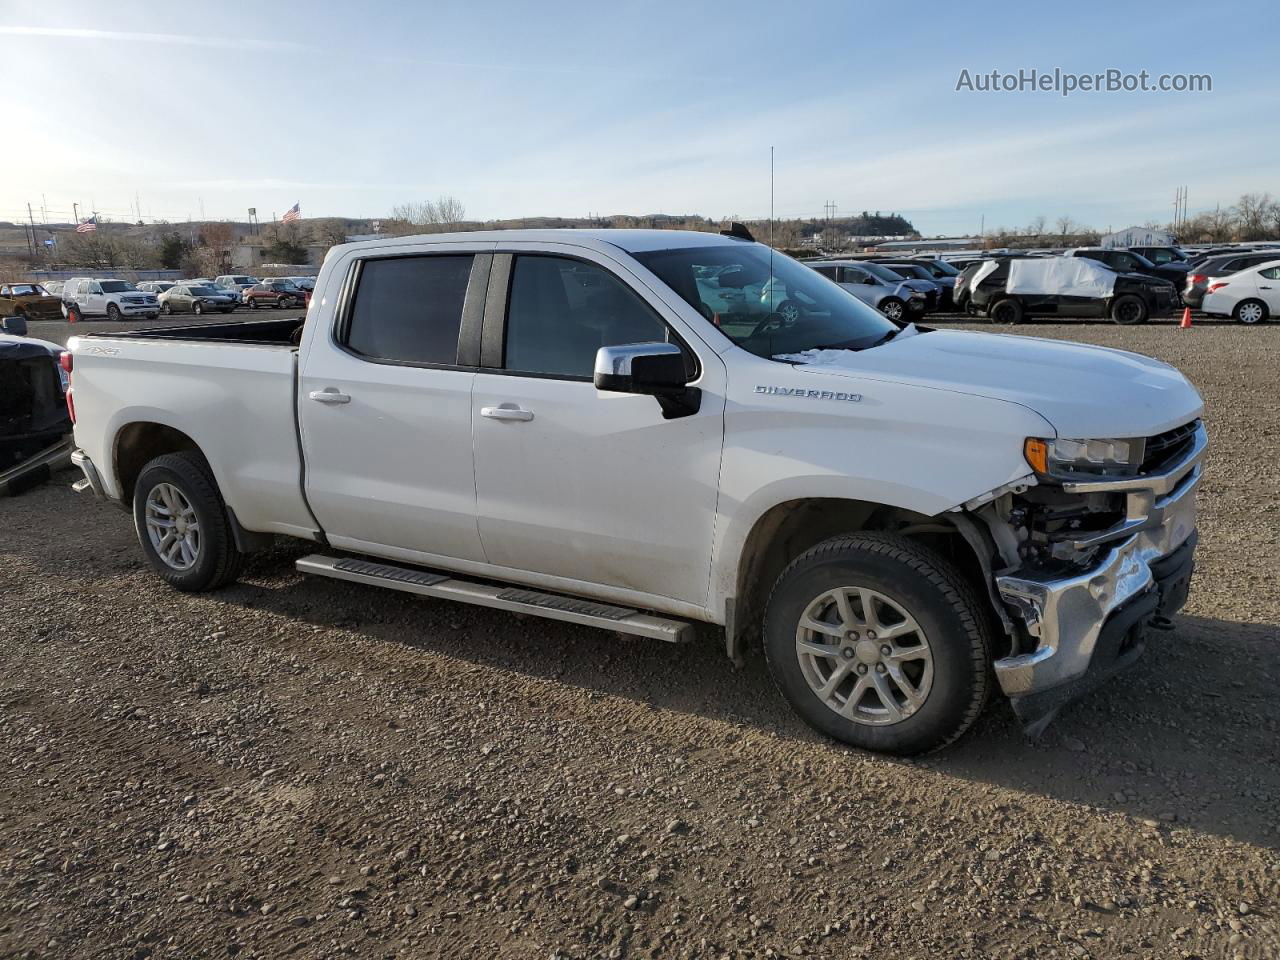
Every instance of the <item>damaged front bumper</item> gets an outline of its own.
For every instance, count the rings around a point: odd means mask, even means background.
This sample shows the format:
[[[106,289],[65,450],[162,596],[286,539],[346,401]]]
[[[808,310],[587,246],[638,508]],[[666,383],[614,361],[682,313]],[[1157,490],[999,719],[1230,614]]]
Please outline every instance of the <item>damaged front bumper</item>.
[[[1062,484],[1067,493],[1123,493],[1126,498],[1126,517],[1111,529],[1083,536],[1072,545],[1080,549],[1099,548],[1098,560],[1086,571],[1060,578],[1017,574],[996,576],[996,588],[1003,603],[1021,618],[1036,647],[995,661],[997,679],[1022,720],[1030,726],[1048,721],[1061,705],[1117,672],[1141,655],[1143,631],[1154,617],[1168,617],[1184,604],[1194,563],[1196,507],[1195,497],[1208,440],[1201,424],[1190,449],[1176,462],[1159,473],[1133,478],[1077,481]]]

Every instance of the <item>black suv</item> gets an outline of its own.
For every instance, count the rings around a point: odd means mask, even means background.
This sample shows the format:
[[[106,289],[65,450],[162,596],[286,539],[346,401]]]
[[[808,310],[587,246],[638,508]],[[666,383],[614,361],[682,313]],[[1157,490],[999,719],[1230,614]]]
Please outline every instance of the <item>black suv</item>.
[[[1083,318],[1108,318],[1121,325],[1144,323],[1151,315],[1169,312],[1174,304],[1174,291],[1167,281],[1135,274],[1117,273],[1111,295],[1107,297],[1020,293],[1011,295],[1006,290],[1012,258],[995,258],[996,268],[983,276],[974,287],[973,278],[981,272],[981,264],[965,270],[962,295],[971,313],[986,314],[993,322],[1015,324],[1029,316],[1049,316]]]
[[[1176,293],[1182,289],[1186,280],[1188,265],[1185,261],[1171,262],[1158,265],[1132,250],[1082,247],[1067,251],[1066,256],[1084,257],[1100,261],[1106,264],[1118,273],[1141,274],[1162,279],[1173,285]]]
[[[1128,250],[1150,260],[1154,265],[1159,266],[1170,263],[1183,263],[1191,259],[1180,249],[1173,246],[1129,246]]]
[[[1183,302],[1188,306],[1198,309],[1202,304],[1204,296],[1211,281],[1215,278],[1224,277],[1239,271],[1280,259],[1280,250],[1271,250],[1229,254],[1210,257],[1192,267],[1187,274],[1186,285],[1182,294]]]

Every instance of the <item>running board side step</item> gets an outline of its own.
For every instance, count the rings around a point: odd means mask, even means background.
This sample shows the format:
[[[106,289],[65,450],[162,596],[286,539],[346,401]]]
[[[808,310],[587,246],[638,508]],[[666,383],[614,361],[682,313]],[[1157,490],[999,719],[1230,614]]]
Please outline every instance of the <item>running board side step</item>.
[[[296,569],[303,573],[557,620],[676,643],[688,642],[693,636],[693,624],[605,603],[511,586],[487,584],[459,579],[446,574],[378,562],[313,554],[296,561]]]

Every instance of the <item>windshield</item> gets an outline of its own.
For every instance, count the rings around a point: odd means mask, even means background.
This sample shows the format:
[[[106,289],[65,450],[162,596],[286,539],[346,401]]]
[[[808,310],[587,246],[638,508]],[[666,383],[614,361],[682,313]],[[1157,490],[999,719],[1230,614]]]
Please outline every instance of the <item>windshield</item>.
[[[15,296],[20,296],[36,294],[40,294],[44,292],[40,287],[32,284],[15,284],[10,287],[11,294]]]
[[[187,288],[189,293],[196,296],[216,296],[220,292],[209,286],[192,286]]]
[[[954,277],[959,275],[960,271],[946,261],[936,260],[922,261],[922,266],[929,271],[936,277],[943,276],[941,277],[949,276]]]
[[[132,291],[136,289],[133,284],[127,281],[117,280],[103,280],[100,284],[101,288],[104,293],[114,293]]]
[[[892,322],[833,282],[800,263],[761,244],[737,243],[635,253],[636,258],[740,347],[764,358],[818,348],[860,349],[878,344],[898,329]]]
[[[862,261],[859,266],[879,279],[885,282],[895,286],[901,283],[906,277],[895,272],[895,271],[874,262]]]

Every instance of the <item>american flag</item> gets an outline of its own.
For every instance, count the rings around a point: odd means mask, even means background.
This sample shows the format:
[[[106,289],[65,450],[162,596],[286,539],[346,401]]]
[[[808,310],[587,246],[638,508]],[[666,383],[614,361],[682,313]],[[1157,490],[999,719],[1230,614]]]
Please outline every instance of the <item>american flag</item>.
[[[300,212],[299,203],[295,203],[281,218],[281,223],[286,223],[296,221],[300,219]]]
[[[76,233],[84,233],[95,232],[97,228],[96,219],[96,213],[95,215],[80,222],[76,228]]]

